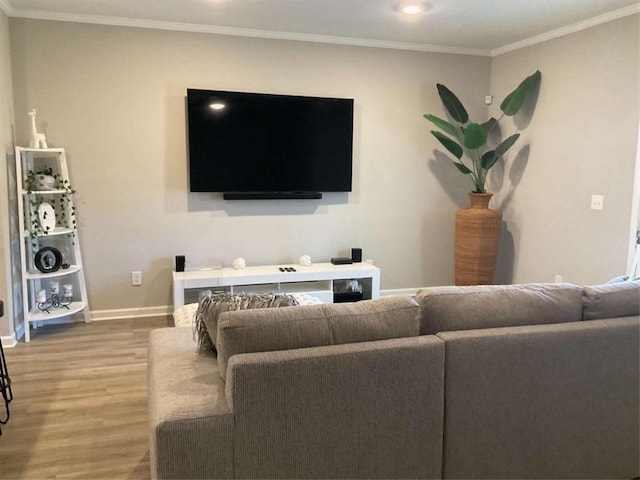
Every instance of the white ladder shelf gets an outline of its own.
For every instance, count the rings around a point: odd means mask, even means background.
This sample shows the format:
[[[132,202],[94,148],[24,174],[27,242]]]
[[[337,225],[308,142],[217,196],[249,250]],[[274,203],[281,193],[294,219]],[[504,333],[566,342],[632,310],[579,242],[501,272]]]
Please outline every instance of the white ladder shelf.
[[[89,322],[89,307],[80,247],[80,240],[76,230],[73,192],[70,188],[66,154],[63,148],[39,149],[16,147],[15,152],[22,287],[22,299],[25,342],[29,342],[31,334],[30,327],[37,328],[42,322],[80,314]],[[29,184],[38,173],[50,169],[55,176],[55,184],[48,188]]]

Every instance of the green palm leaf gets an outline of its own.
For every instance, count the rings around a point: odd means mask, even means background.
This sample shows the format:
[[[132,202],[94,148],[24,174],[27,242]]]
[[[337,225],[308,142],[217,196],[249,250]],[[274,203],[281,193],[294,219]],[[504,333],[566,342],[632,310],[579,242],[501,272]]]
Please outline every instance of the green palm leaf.
[[[492,150],[487,152],[482,156],[481,161],[481,167],[486,170],[489,170],[496,163],[499,158],[499,157],[494,150]]]
[[[463,154],[463,150],[461,146],[456,142],[448,137],[444,135],[440,132],[433,130],[431,132],[434,137],[438,139],[443,146],[452,154],[458,159],[462,159],[461,158]]]
[[[540,81],[541,77],[540,71],[537,71],[522,81],[519,86],[506,97],[501,104],[500,107],[503,113],[508,116],[513,116],[518,112],[523,104],[526,97],[531,88]]]
[[[442,84],[437,84],[437,89],[440,97],[447,111],[452,118],[461,124],[465,124],[468,120],[468,113],[460,101],[452,91]]]
[[[457,138],[460,133],[459,128],[444,120],[434,115],[430,114],[425,114],[424,118],[428,120],[434,124],[439,128],[445,132]]]
[[[502,142],[496,147],[495,152],[498,157],[503,155],[506,151],[510,149],[517,140],[519,138],[520,134],[518,133],[513,135],[512,135],[506,139]]]
[[[476,123],[470,123],[465,130],[464,143],[467,148],[472,149],[478,149],[486,144],[487,136],[484,127]]]
[[[466,174],[472,174],[472,171],[462,163],[453,161],[454,164],[461,173]]]
[[[492,117],[486,122],[482,124],[482,126],[485,130],[485,132],[488,136],[491,131],[492,130],[499,125],[496,119]]]

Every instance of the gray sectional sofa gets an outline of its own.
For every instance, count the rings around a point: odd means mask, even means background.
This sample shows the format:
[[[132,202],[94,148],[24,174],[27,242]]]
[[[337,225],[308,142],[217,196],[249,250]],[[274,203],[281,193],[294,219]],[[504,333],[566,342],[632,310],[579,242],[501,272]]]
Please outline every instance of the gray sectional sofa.
[[[568,284],[540,284],[469,287],[437,287],[420,290],[415,297],[390,297],[350,304],[300,306],[221,313],[217,322],[216,357],[197,354],[191,328],[164,328],[151,332],[149,351],[150,460],[153,478],[629,478],[640,476],[640,285],[639,281],[582,288]]]

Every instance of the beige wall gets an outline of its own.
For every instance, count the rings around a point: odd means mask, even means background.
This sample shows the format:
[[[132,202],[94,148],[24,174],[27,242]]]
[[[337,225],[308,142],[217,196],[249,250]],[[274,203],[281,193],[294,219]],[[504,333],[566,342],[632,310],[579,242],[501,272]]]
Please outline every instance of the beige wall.
[[[4,301],[5,315],[0,320],[0,337],[5,337],[5,341],[9,342],[14,332],[11,294],[6,286],[11,283],[8,278],[9,250],[8,220],[7,215],[8,210],[7,205],[8,200],[7,185],[7,153],[11,153],[13,149],[12,136],[12,94],[11,71],[9,40],[9,21],[6,15],[0,10],[0,156],[2,163],[0,170],[0,239],[3,239],[0,243],[0,299]]]
[[[443,81],[467,98],[476,98],[479,109],[489,85],[490,58],[484,58],[151,30],[16,19],[10,19],[18,144],[27,142],[27,110],[35,107],[50,144],[66,147],[77,198],[81,238],[92,310],[170,305],[170,275],[175,254],[185,254],[191,266],[228,265],[239,255],[252,264],[295,263],[301,254],[308,254],[316,261],[327,261],[358,245],[382,270],[382,289],[449,283],[453,281],[452,264],[453,212],[465,203],[468,186],[451,165],[435,162],[433,151],[436,146],[422,113],[442,110],[434,84]],[[345,97],[355,98],[354,192],[350,194],[326,194],[323,201],[224,202],[217,194],[188,194],[184,98],[187,87]],[[142,270],[145,284],[141,287],[129,286],[130,270]]]
[[[498,100],[534,69],[543,71],[543,82],[535,112],[519,146],[530,146],[508,160],[505,177],[492,176],[497,205],[504,207],[505,224],[498,279],[504,282],[553,281],[556,272],[575,283],[596,283],[625,271],[633,169],[638,122],[638,15],[492,59],[414,52],[19,19],[11,19],[12,64],[18,144],[27,142],[27,110],[34,108],[51,144],[67,148],[77,200],[80,229],[92,311],[170,305],[170,276],[174,254],[186,254],[189,266],[230,265],[235,256],[244,256],[249,264],[292,263],[304,252],[321,262],[357,246],[382,269],[382,289],[452,283],[453,213],[467,204],[466,193],[472,187],[440,154],[422,114],[443,112],[433,84],[443,82],[461,96],[474,115],[484,115],[483,97],[490,91]],[[345,97],[355,98],[354,192],[350,194],[326,194],[323,201],[225,202],[216,194],[188,194],[185,146],[184,94],[187,87]],[[596,213],[588,209],[591,193],[605,194],[605,211]],[[144,286],[129,287],[129,272],[142,270]]]
[[[532,122],[523,133],[520,145],[530,144],[529,154],[512,161],[503,180],[494,182],[493,189],[499,192],[496,199],[503,204],[508,231],[503,239],[501,275],[507,279],[513,267],[513,282],[538,281],[554,281],[554,274],[561,274],[564,280],[580,284],[603,282],[626,272],[629,248],[634,176],[636,159],[640,98],[640,15],[633,15],[580,32],[494,58],[491,75],[491,93],[504,92],[535,69],[542,71],[542,86]],[[590,210],[591,194],[604,194],[604,211]],[[527,164],[524,171],[517,167]]]

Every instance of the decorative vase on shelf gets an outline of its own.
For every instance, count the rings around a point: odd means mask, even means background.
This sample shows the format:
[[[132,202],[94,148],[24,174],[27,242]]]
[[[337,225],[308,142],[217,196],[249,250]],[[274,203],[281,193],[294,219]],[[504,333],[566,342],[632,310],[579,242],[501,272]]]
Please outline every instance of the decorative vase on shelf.
[[[461,209],[456,212],[455,225],[455,285],[473,285],[492,284],[497,256],[502,217],[502,213],[487,207],[493,194],[489,193],[481,193],[469,192],[471,205],[469,208]]]

